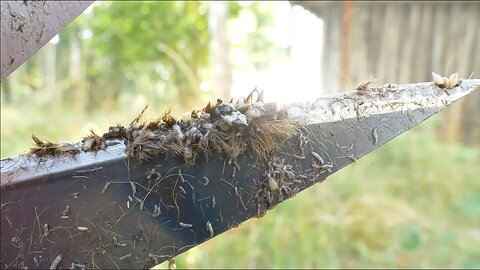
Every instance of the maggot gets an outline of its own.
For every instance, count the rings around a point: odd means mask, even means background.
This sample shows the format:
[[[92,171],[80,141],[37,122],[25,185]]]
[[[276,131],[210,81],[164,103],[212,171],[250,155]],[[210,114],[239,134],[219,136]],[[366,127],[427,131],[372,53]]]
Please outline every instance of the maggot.
[[[313,151],[312,150],[312,155],[318,160],[321,165],[322,163],[323,165],[324,161],[321,156],[317,153]]]
[[[88,231],[88,227],[79,226],[76,228],[80,231],[85,232],[83,231]]]

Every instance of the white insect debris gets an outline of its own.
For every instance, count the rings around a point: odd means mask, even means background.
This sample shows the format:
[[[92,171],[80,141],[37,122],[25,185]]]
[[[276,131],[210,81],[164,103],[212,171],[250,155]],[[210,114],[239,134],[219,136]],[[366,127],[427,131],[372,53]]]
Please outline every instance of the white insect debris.
[[[62,259],[62,255],[58,254],[52,262],[50,268],[50,270],[54,270],[57,269]]]
[[[211,223],[209,222],[211,221],[207,221],[206,226],[207,231],[210,233],[210,237],[213,237],[214,233],[214,231]]]
[[[317,159],[320,164],[323,164],[324,162],[324,161],[321,156],[317,153],[313,151],[312,150],[312,155]]]
[[[119,258],[119,260],[124,260],[129,258],[133,255],[130,253],[125,255],[124,255]]]
[[[130,183],[132,190],[132,195],[135,196],[136,192],[136,186],[134,182],[130,181]]]
[[[158,217],[161,213],[160,207],[158,205],[154,205],[154,209],[152,213],[153,218],[154,217]]]
[[[373,144],[376,145],[378,141],[378,137],[377,128],[374,128],[372,131],[373,140]]]
[[[107,182],[104,186],[101,192],[103,194],[106,192],[111,183],[109,182]]]
[[[50,230],[49,231],[49,226],[46,222],[44,225],[44,236],[47,236],[49,234]]]
[[[78,226],[77,229],[78,230],[82,232],[87,231],[88,231],[88,227]]]
[[[212,199],[212,208],[215,208],[216,204],[215,196],[213,196]]]
[[[180,222],[179,223],[180,226],[186,228],[190,228],[194,226],[191,224]]]
[[[205,186],[209,184],[209,178],[208,178],[205,176],[203,176],[203,180],[206,182],[203,183]]]
[[[61,218],[63,219],[67,219],[69,217],[69,213],[70,207],[69,205],[66,205],[66,208],[63,210]]]

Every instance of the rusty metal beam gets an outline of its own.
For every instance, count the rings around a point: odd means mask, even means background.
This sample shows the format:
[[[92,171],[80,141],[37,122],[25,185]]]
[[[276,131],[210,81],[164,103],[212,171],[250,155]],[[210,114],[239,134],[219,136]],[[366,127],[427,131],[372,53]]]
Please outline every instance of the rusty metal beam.
[[[95,1],[1,1],[1,65],[0,80],[2,81],[41,48],[62,29],[72,21]]]

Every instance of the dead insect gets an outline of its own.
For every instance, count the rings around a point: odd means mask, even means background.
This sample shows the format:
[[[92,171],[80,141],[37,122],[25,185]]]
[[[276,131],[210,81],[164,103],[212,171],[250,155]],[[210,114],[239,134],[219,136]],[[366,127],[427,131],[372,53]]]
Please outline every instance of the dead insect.
[[[433,72],[432,73],[433,80],[436,86],[443,89],[451,89],[460,85],[462,81],[463,80],[459,79],[458,73],[455,73],[451,74],[449,78],[445,77],[443,77]]]
[[[210,233],[210,237],[213,237],[214,233],[214,231],[211,223],[209,222],[211,221],[207,221],[206,226],[207,231]]]
[[[373,144],[376,145],[378,141],[378,137],[377,128],[374,128],[372,131],[373,140]]]
[[[107,182],[104,186],[101,192],[103,194],[106,192],[111,183],[109,182]]]
[[[113,238],[113,246],[117,246],[118,245],[118,241],[116,237],[114,235]]]
[[[369,80],[363,82],[358,85],[355,89],[356,90],[358,94],[363,94],[370,90],[370,86],[373,81],[373,79],[369,79]]]
[[[179,223],[180,226],[186,228],[190,228],[194,226],[191,224],[180,222]]]
[[[462,81],[459,77],[457,73],[453,73],[449,78],[447,81],[447,85],[446,87],[447,89],[451,89],[460,85]]]
[[[313,151],[312,150],[312,155],[318,160],[321,165],[322,163],[323,165],[324,161],[321,156],[317,153]]]
[[[54,270],[57,269],[62,259],[62,255],[58,254],[52,262],[50,268],[50,270]]]
[[[269,175],[268,178],[268,184],[270,191],[278,191],[279,189],[279,187],[277,182],[274,178]]]
[[[35,265],[37,268],[40,267],[39,263],[35,255],[33,259]]]
[[[185,193],[186,195],[186,190],[181,186],[178,186],[178,187],[184,195]]]
[[[79,197],[80,193],[73,193],[74,200],[75,199],[77,199]]]

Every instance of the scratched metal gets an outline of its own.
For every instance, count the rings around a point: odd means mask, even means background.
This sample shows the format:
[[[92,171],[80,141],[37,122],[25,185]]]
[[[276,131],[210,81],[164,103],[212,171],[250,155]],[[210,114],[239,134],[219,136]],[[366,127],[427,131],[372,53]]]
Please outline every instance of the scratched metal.
[[[11,163],[16,159],[2,161],[1,220],[1,268],[19,268],[26,266],[31,269],[47,269],[58,254],[63,257],[58,267],[65,268],[76,264],[91,268],[126,268],[130,269],[147,268],[185,251],[240,224],[248,219],[259,215],[281,202],[280,197],[274,197],[273,201],[255,199],[258,189],[266,184],[265,172],[268,165],[257,161],[255,157],[247,154],[236,161],[239,168],[234,177],[235,165],[218,156],[198,157],[194,166],[184,167],[183,158],[161,155],[143,164],[121,158],[120,154],[109,157],[107,153],[117,151],[123,147],[118,145],[97,154],[84,153],[76,158],[82,165],[52,174],[28,174],[29,167]],[[346,109],[344,116],[352,116],[329,121],[305,124],[301,129],[302,135],[309,140],[302,159],[297,136],[288,140],[276,156],[292,167],[296,179],[289,189],[302,191],[348,165],[434,114],[446,105],[471,91],[471,85],[467,84],[447,94],[436,88],[433,94],[448,102],[440,102],[438,106],[426,106],[426,101],[414,109],[396,108],[387,113],[358,114],[348,109],[349,105],[341,105],[337,114],[332,114],[331,120],[341,114],[341,110]],[[315,160],[311,151],[318,153],[326,164],[332,164],[331,171],[312,175],[312,164]],[[29,161],[36,164],[35,171],[46,172],[60,165],[34,159]],[[84,157],[97,160],[92,164],[81,163]],[[154,215],[155,205],[159,206],[161,212]],[[370,97],[361,97],[363,105]],[[285,199],[296,194],[292,191]],[[64,212],[68,204],[69,213]],[[291,110],[292,118],[296,110]],[[67,162],[61,158],[56,161]],[[204,177],[209,179],[208,185]]]

